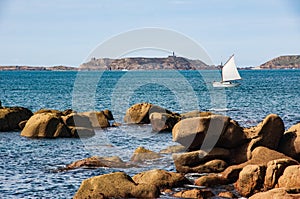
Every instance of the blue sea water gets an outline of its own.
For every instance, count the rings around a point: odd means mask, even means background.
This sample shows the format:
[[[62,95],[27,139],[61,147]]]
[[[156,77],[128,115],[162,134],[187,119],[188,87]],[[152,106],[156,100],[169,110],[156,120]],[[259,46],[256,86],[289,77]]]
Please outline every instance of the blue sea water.
[[[95,72],[81,72],[69,71],[65,72],[51,71],[0,71],[0,99],[3,106],[23,106],[35,111],[44,108],[63,110],[70,108],[80,111],[111,109],[117,122],[122,122],[126,109],[135,103],[148,102],[159,105],[173,111],[181,113],[198,109],[204,111],[211,111],[224,114],[239,122],[241,126],[252,126],[258,124],[267,114],[276,113],[282,118],[287,128],[300,121],[300,94],[299,90],[300,70],[244,70],[240,72],[243,79],[239,87],[224,89],[213,88],[211,82],[221,79],[218,71],[165,71]],[[174,144],[170,133],[152,133],[150,125],[124,125],[120,127],[97,130],[95,137],[88,139],[29,139],[20,136],[20,132],[0,132],[0,198],[71,198],[79,187],[82,180],[93,176],[122,170],[132,175],[141,171],[153,168],[160,168],[175,171],[171,156],[167,155],[157,161],[143,163],[139,168],[117,169],[100,168],[96,169],[80,169],[63,172],[54,172],[59,168],[74,161],[95,155],[102,156],[119,156],[125,161],[129,161],[135,148],[142,146],[157,152]]]

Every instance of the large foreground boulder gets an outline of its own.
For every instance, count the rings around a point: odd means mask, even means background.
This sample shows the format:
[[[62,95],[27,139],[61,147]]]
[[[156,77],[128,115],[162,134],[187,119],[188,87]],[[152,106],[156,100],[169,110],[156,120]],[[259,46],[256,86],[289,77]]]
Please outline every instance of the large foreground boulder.
[[[300,161],[300,123],[299,123],[295,125],[294,125],[287,130],[280,141],[279,148],[278,150],[283,153],[297,160],[298,161]]]
[[[0,110],[0,131],[6,131],[19,130],[21,129],[19,125],[19,123],[24,122],[22,121],[26,122],[33,114],[29,109],[21,107],[1,107]]]
[[[172,131],[173,141],[177,142],[190,149],[191,150],[199,150],[203,143],[205,139],[206,141],[204,144],[203,148],[212,148],[226,128],[231,118],[225,116],[217,115],[212,115],[205,117],[199,117],[189,118],[182,120],[175,125]]]
[[[159,188],[154,185],[150,184],[137,184],[133,181],[131,177],[122,172],[117,172],[115,173],[107,174],[90,178],[83,181],[80,187],[76,193],[73,199],[81,199],[88,198],[92,199],[104,198],[157,198],[160,194]]]

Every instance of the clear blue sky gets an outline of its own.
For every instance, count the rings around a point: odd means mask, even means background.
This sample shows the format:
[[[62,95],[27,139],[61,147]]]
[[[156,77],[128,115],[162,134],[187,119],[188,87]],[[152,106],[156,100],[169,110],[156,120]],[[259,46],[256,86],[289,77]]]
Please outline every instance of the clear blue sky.
[[[236,53],[236,61],[238,66],[258,65],[276,56],[290,54],[300,54],[300,0],[247,0],[243,1],[235,0],[230,1],[222,0],[156,0],[147,1],[135,0],[128,1],[116,0],[51,0],[47,1],[33,0],[0,0],[0,65],[55,65],[59,64],[77,66],[82,63],[92,50],[99,44],[115,35],[129,30],[146,27],[155,27],[171,29],[184,34],[198,42],[205,49],[216,64],[226,60],[232,53]]]

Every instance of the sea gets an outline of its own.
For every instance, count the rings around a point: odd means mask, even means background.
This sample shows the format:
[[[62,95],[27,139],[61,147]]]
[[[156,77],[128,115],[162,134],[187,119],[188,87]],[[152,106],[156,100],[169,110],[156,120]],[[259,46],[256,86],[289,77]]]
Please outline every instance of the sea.
[[[232,88],[212,88],[212,82],[221,80],[220,71],[174,71],[28,71],[0,71],[0,99],[3,106],[20,106],[28,108],[34,112],[40,109],[55,109],[60,110],[71,109],[78,111],[102,110],[107,109],[111,110],[117,123],[121,123],[121,126],[104,129],[97,129],[95,137],[78,139],[74,138],[42,139],[31,139],[20,136],[20,132],[0,132],[0,198],[72,198],[78,189],[82,181],[93,176],[119,171],[123,171],[131,176],[142,171],[158,168],[170,171],[175,171],[175,167],[170,153],[157,160],[150,160],[140,164],[136,167],[123,169],[117,168],[95,168],[91,169],[83,168],[66,171],[59,171],[66,165],[78,160],[93,156],[118,156],[124,161],[129,161],[135,149],[140,146],[156,152],[177,144],[172,141],[172,136],[170,132],[156,133],[152,131],[151,125],[127,125],[122,121],[126,111],[134,103],[148,102],[161,106],[171,111],[181,113],[195,110],[209,111],[226,115],[237,121],[243,127],[255,126],[269,114],[274,113],[279,115],[284,122],[286,129],[300,121],[300,70],[241,70],[240,86]],[[166,195],[161,195],[162,199],[171,197]]]

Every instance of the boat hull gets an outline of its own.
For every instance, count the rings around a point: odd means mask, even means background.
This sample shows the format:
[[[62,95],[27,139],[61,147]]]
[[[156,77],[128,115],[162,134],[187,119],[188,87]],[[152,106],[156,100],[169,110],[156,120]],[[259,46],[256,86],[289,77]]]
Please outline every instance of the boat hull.
[[[227,81],[225,82],[213,82],[213,87],[225,88],[228,87],[236,87],[240,85],[240,83],[234,83]]]

